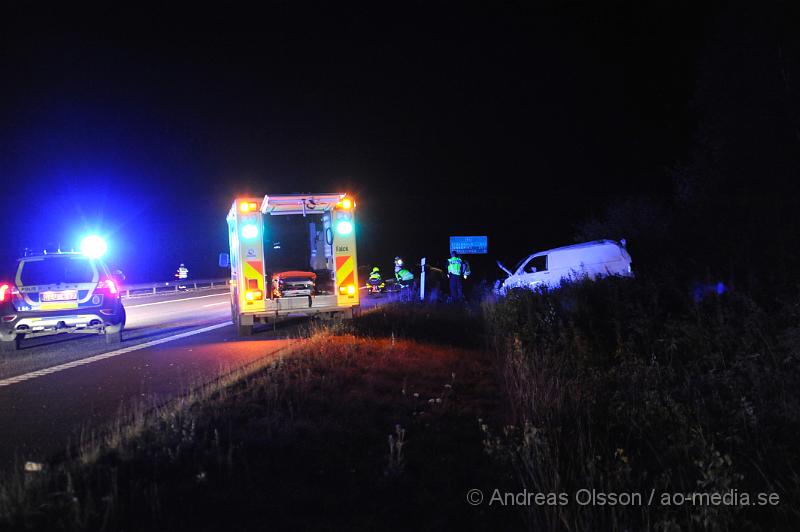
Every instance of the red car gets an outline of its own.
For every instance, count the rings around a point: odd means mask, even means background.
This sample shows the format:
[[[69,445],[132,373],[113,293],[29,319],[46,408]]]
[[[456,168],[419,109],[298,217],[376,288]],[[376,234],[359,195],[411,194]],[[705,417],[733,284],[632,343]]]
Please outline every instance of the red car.
[[[300,296],[311,296],[315,294],[315,288],[317,275],[313,272],[293,270],[292,271],[278,272],[273,274],[272,279],[272,297],[276,298]]]

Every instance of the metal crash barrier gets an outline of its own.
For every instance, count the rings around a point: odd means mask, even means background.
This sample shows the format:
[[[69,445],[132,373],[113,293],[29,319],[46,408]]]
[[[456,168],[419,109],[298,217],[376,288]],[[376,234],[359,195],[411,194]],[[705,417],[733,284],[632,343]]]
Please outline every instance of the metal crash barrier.
[[[182,286],[185,290],[196,291],[227,288],[229,284],[229,279],[223,278],[217,279],[196,279],[184,280],[180,282],[172,281],[150,283],[130,284],[131,285],[124,284],[122,288],[123,296],[126,299],[167,293],[178,292]]]

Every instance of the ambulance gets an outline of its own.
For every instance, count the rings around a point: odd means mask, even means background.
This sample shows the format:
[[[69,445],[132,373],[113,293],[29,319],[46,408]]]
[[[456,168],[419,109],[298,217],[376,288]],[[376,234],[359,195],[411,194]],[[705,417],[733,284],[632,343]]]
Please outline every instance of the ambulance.
[[[227,216],[230,251],[220,255],[220,267],[231,267],[230,287],[232,318],[240,336],[252,335],[254,324],[274,322],[286,316],[305,315],[327,318],[352,318],[359,308],[356,243],[356,228],[354,218],[355,200],[344,193],[327,194],[267,195],[262,198],[242,197],[235,199]]]

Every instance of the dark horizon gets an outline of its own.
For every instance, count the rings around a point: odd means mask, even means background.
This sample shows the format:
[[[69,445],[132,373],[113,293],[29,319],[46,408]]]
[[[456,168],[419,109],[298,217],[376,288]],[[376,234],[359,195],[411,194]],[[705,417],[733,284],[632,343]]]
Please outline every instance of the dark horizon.
[[[791,40],[789,7],[776,2],[774,9],[734,8],[723,2],[642,5],[622,2],[606,7],[587,2],[477,10],[417,5],[407,10],[318,8],[295,14],[284,4],[222,18],[171,7],[151,12],[109,10],[63,16],[54,9],[25,14],[22,6],[6,7],[2,25],[2,69],[4,73],[0,166],[6,200],[0,224],[9,229],[0,253],[5,271],[23,248],[59,244],[67,250],[89,229],[110,237],[110,260],[137,282],[168,278],[179,262],[186,262],[197,277],[225,275],[216,265],[217,253],[226,249],[225,215],[236,194],[346,191],[358,198],[359,263],[388,267],[394,255],[444,260],[449,234],[488,234],[490,257],[512,263],[526,253],[572,242],[578,225],[601,213],[613,198],[646,196],[670,203],[683,175],[701,175],[722,195],[785,194],[798,188],[787,178],[797,174],[795,87],[784,87],[780,72],[795,73],[799,46]],[[708,167],[723,175],[722,181],[710,182]],[[765,125],[764,116],[779,117],[783,123]],[[719,158],[707,162],[705,151]]]

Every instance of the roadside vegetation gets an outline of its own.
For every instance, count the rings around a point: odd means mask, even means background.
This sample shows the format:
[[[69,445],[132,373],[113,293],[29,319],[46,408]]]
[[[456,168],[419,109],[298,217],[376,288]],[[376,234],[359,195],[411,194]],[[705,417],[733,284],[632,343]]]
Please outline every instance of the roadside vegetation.
[[[412,341],[399,334],[360,336],[351,335],[353,328],[371,330],[384,318],[371,315],[351,326],[314,327],[306,341],[297,343],[278,357],[241,370],[170,404],[121,417],[108,432],[85,439],[72,460],[7,480],[0,491],[0,524],[7,529],[42,530],[483,530],[495,527],[519,528],[520,515],[502,510],[494,514],[484,508],[465,511],[464,493],[477,485],[513,486],[514,478],[483,451],[479,419],[497,418],[502,405],[491,358],[485,352]]]
[[[800,335],[797,294],[769,311],[741,293],[710,294],[697,301],[678,286],[644,277],[571,284],[553,292],[518,291],[495,303],[485,305],[486,318],[504,379],[512,421],[509,426],[486,428],[486,449],[516,472],[520,485],[534,492],[576,494],[581,488],[609,494],[640,493],[645,500],[642,506],[537,506],[526,509],[529,529],[608,530],[761,530],[765,529],[794,530],[800,522],[800,460],[795,438],[800,434],[799,359]],[[778,494],[781,503],[761,507],[736,504],[664,504],[663,496],[694,493],[748,496],[754,501],[757,493]],[[652,490],[657,494],[653,505],[646,505]]]
[[[397,303],[375,308],[354,321],[313,327],[282,355],[232,373],[172,403],[122,416],[108,433],[85,439],[70,461],[6,481],[0,491],[0,523],[7,529],[48,530],[409,530],[794,530],[800,522],[800,462],[795,439],[800,432],[800,370],[800,297],[792,292],[768,305],[737,291],[695,293],[682,282],[642,276],[567,284],[557,291],[515,291],[504,297],[489,296],[465,305]],[[566,504],[487,504],[494,492],[565,494]],[[641,494],[642,504],[576,504],[580,489],[601,494]],[[695,493],[735,496],[734,504],[665,503],[664,496]],[[745,494],[752,502],[761,494],[777,494],[777,504],[743,506]],[[471,507],[464,497],[474,487],[483,491],[484,503]]]
[[[796,530],[800,521],[800,457],[795,440],[800,430],[800,287],[788,288],[778,296],[761,291],[759,299],[737,290],[697,289],[678,276],[661,271],[656,275],[568,283],[553,291],[516,290],[501,298],[485,294],[480,303],[453,308],[446,305],[388,306],[352,324],[359,333],[397,335],[435,340],[445,325],[457,318],[464,328],[452,341],[484,346],[493,354],[502,405],[497,417],[481,421],[484,450],[500,469],[514,474],[514,492],[565,494],[568,504],[505,506],[505,511],[521,514],[528,530]],[[641,496],[642,504],[576,504],[578,491],[600,495]],[[715,494],[726,499],[720,504],[708,504],[703,498]],[[479,486],[487,497],[493,486]],[[683,496],[698,494],[691,503]]]

